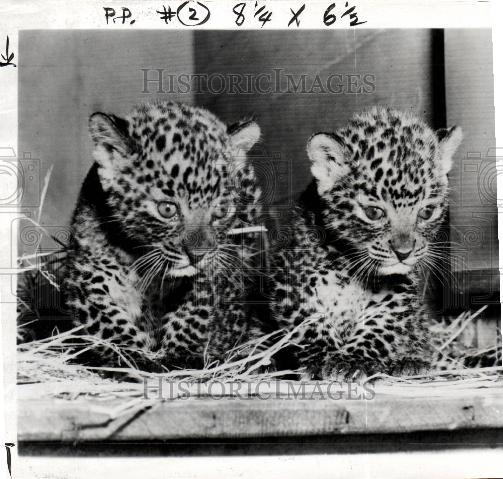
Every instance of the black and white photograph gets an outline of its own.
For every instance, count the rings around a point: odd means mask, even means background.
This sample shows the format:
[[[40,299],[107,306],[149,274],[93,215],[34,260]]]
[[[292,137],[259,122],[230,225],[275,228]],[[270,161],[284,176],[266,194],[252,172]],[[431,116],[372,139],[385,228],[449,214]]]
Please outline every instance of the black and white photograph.
[[[235,2],[232,21],[255,21],[254,29],[112,28],[136,17],[125,6],[97,7],[108,29],[19,29],[13,58],[7,45],[0,75],[11,66],[17,73],[17,150],[2,147],[1,173],[10,176],[16,159],[16,188],[2,195],[2,209],[18,206],[8,227],[10,264],[4,277],[16,309],[14,356],[3,360],[15,366],[17,436],[5,441],[11,477],[22,460],[96,460],[94,476],[102,477],[101,461],[111,458],[140,461],[143,466],[119,476],[194,477],[191,472],[168,476],[169,459],[242,458],[305,457],[389,457],[433,453],[500,453],[503,442],[503,385],[498,228],[498,170],[492,28],[373,28],[361,12],[338,3],[324,10],[324,29],[293,29],[309,6],[291,5],[292,26],[285,30],[265,29],[271,2]],[[203,16],[206,2],[186,2],[192,13],[172,15],[182,24]],[[75,468],[53,476],[33,466],[31,477],[85,477]],[[302,475],[336,478],[319,463]],[[239,468],[224,469],[223,463],[211,471],[239,478]],[[167,5],[152,5],[168,25]],[[331,16],[348,28],[327,29]],[[408,470],[400,477],[421,477],[421,470]],[[166,459],[161,473],[154,475],[158,459]],[[386,477],[367,468],[366,477]]]

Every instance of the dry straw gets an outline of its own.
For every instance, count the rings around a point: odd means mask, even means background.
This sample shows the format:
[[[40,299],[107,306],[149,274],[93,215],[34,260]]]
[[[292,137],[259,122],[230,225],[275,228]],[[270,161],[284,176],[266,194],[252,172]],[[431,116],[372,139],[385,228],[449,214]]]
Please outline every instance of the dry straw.
[[[132,351],[90,335],[79,335],[79,327],[66,332],[58,333],[49,338],[22,344],[18,346],[18,370],[19,384],[25,388],[25,394],[48,395],[71,398],[83,395],[106,397],[139,397],[143,392],[143,380],[155,385],[158,380],[174,383],[180,381],[197,383],[217,381],[226,385],[220,394],[225,395],[231,383],[239,382],[254,383],[278,380],[293,374],[302,375],[302,370],[276,371],[270,367],[274,354],[292,344],[292,337],[299,328],[306,327],[303,323],[290,332],[279,331],[250,341],[230,351],[224,362],[208,364],[203,369],[179,369],[158,373],[143,371],[136,366],[130,355]],[[380,374],[365,379],[374,383],[376,394],[402,396],[447,396],[481,388],[503,393],[503,367],[463,369],[451,358],[451,369],[435,370],[423,375],[396,377]],[[78,364],[78,355],[98,346],[106,346],[112,350],[122,365],[117,367],[95,367]],[[470,316],[463,313],[463,321],[456,323],[461,332],[465,321],[473,320],[476,314]],[[452,331],[447,330],[444,334],[448,339],[452,339]],[[444,349],[456,339],[443,341]],[[316,387],[322,389],[328,386],[322,382]],[[155,360],[155,355],[150,355],[148,359]],[[25,387],[34,384],[38,387]],[[273,388],[278,392],[278,385]],[[439,357],[443,354],[440,348]],[[196,390],[202,391],[199,385]]]

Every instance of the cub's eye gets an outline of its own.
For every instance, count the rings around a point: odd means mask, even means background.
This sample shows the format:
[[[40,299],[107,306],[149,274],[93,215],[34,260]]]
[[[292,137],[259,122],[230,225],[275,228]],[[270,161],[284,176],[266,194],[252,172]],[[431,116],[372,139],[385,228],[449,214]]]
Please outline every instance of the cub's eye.
[[[385,214],[385,212],[380,208],[373,206],[369,206],[364,208],[364,211],[368,219],[372,221],[377,221],[383,218]]]
[[[418,212],[418,216],[423,220],[430,220],[434,213],[436,208],[434,206],[430,205],[423,208]]]
[[[227,218],[225,217],[230,217],[234,214],[235,210],[235,208],[231,203],[227,202],[218,206],[213,214],[214,217],[218,219]]]
[[[220,218],[218,219],[224,218],[227,214],[227,209],[224,207],[220,207],[213,214],[215,218]]]
[[[157,207],[159,214],[165,218],[170,219],[174,217],[177,213],[177,208],[175,204],[171,202],[158,202]]]

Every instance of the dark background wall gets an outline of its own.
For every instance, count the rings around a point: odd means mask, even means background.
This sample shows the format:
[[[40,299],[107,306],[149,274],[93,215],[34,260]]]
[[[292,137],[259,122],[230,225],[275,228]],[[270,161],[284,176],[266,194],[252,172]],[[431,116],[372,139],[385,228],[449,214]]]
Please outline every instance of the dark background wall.
[[[451,192],[450,213],[450,226],[451,240],[461,246],[452,258],[452,270],[458,272],[459,290],[469,289],[471,293],[470,303],[475,306],[499,301],[499,285],[497,219],[497,202],[494,115],[494,83],[492,66],[491,30],[466,30],[452,29],[445,32],[446,121],[449,125],[458,124],[463,128],[464,140],[459,149],[450,179]]]

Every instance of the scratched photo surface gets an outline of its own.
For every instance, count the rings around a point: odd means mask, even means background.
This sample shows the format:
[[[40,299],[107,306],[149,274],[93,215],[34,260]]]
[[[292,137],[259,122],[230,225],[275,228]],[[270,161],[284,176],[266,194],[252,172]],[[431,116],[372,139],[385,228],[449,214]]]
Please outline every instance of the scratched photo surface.
[[[357,30],[327,31],[170,31],[26,30],[19,33],[19,152],[24,184],[17,242],[22,271],[18,280],[18,321],[19,441],[63,441],[71,451],[80,442],[119,439],[141,441],[324,434],[344,423],[350,432],[382,432],[377,418],[396,403],[381,399],[369,376],[433,378],[437,372],[501,366],[494,111],[491,30],[467,29]],[[336,398],[350,400],[349,414],[335,415],[329,386],[338,383]],[[375,422],[359,423],[358,412],[366,400],[376,403]],[[284,397],[303,403],[280,413]],[[244,397],[250,401],[217,402],[225,395]]]

